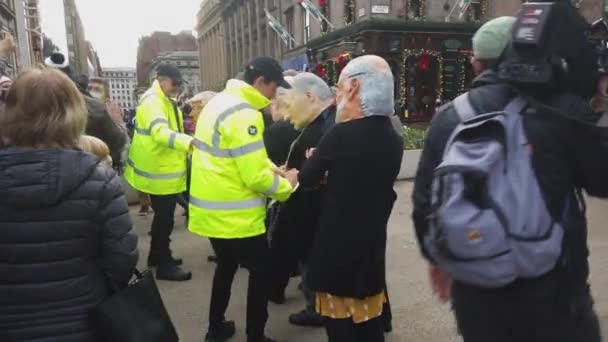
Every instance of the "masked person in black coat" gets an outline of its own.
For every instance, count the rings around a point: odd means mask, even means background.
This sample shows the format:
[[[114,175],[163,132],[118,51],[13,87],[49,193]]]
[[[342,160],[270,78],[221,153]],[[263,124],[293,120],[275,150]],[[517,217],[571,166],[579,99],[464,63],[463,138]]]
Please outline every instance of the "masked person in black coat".
[[[385,282],[387,226],[396,196],[394,185],[400,168],[403,151],[402,137],[397,134],[391,124],[390,117],[393,113],[394,91],[393,75],[387,62],[378,56],[368,55],[354,59],[343,70],[338,84],[337,109],[337,125],[328,132],[300,171],[299,178],[301,188],[313,188],[326,181],[323,197],[318,230],[315,235],[305,282],[316,292],[318,313],[327,318],[326,328],[330,342],[384,342],[384,322],[382,318],[383,306],[386,302]]]
[[[137,261],[137,241],[120,181],[115,172],[93,155],[78,150],[77,146],[86,126],[86,107],[81,95],[71,80],[57,70],[29,70],[19,76],[8,94],[6,110],[0,118],[0,341],[21,342],[48,341],[77,342],[99,342],[99,335],[88,316],[90,311],[110,296],[110,283],[120,286],[127,285]]]
[[[302,288],[306,299],[306,309],[289,317],[289,321],[293,324],[303,326],[323,326],[324,320],[314,311],[315,301],[315,296],[306,284],[305,275],[309,256],[317,227],[323,193],[323,185],[317,185],[312,187],[298,189],[282,207],[278,215],[272,239],[273,258],[279,266],[288,267],[294,262],[298,262],[303,278]],[[281,91],[278,101],[286,103],[286,112],[288,120],[298,132],[296,138],[290,145],[285,158],[285,169],[300,169],[306,160],[306,152],[311,149],[317,147],[322,138],[335,123],[335,110],[333,93],[327,84],[319,77],[311,73],[299,73],[291,79],[292,89]],[[284,276],[289,270],[275,266],[276,273]]]

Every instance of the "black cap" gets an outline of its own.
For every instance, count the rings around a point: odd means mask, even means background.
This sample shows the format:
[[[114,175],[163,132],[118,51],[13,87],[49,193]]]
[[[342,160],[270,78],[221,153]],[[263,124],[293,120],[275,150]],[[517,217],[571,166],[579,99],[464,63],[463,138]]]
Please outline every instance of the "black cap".
[[[292,87],[285,81],[283,74],[283,69],[278,62],[274,59],[270,57],[257,57],[247,65],[245,72],[246,79],[248,73],[253,73],[259,75],[256,77],[262,76],[268,81],[273,81],[277,82],[278,86],[288,89]]]
[[[166,77],[174,81],[179,84],[183,83],[182,75],[179,69],[175,66],[171,64],[162,64],[157,67],[157,68],[156,72],[158,77]]]

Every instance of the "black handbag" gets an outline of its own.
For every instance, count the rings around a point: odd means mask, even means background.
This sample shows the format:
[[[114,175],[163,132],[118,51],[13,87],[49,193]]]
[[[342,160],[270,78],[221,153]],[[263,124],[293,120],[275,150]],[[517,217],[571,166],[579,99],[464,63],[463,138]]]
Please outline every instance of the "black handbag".
[[[111,342],[178,342],[179,338],[163,302],[152,273],[148,269],[142,273],[134,269],[135,279],[125,288],[117,291],[108,299],[97,307],[91,313],[91,319],[103,341]]]

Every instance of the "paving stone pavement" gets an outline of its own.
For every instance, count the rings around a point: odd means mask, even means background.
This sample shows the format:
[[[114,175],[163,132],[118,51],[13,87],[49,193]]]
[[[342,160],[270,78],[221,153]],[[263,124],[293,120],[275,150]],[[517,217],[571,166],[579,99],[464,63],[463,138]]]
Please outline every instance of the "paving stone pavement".
[[[427,266],[419,254],[410,218],[412,182],[400,182],[395,186],[399,196],[389,224],[387,276],[392,305],[394,333],[387,335],[387,342],[456,342],[461,340],[457,335],[455,325],[448,305],[440,304],[431,294],[427,278]],[[193,271],[193,280],[184,283],[158,282],[166,305],[183,342],[202,342],[207,324],[208,307],[214,264],[207,262],[207,258],[212,252],[209,242],[188,232],[185,227],[185,218],[181,215],[183,211],[180,207],[176,212],[176,228],[172,237],[174,254],[184,259],[186,268]],[[589,200],[589,215],[592,274],[592,285],[596,301],[596,308],[606,336],[608,332],[608,221],[608,201]],[[281,341],[298,342],[320,342],[327,341],[323,330],[293,327],[287,321],[288,314],[299,311],[303,306],[303,299],[297,288],[297,280],[292,280],[287,293],[287,304],[279,306],[270,303],[269,310],[270,317],[266,334]],[[237,325],[237,335],[231,341],[244,342],[247,272],[240,270],[235,278],[231,301],[226,317],[235,320]],[[137,217],[137,207],[132,207],[132,213],[140,238],[140,267],[144,266],[149,246],[148,230],[153,216]]]

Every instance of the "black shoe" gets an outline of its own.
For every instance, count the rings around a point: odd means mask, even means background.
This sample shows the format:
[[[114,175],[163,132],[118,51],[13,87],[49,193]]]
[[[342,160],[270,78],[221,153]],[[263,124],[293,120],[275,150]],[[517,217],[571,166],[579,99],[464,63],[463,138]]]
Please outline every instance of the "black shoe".
[[[192,272],[187,272],[183,270],[178,266],[172,263],[166,263],[166,264],[158,266],[156,270],[156,277],[158,280],[181,281],[186,281],[192,278]]]
[[[300,312],[289,316],[289,322],[294,325],[298,326],[307,327],[320,327],[324,326],[326,322],[326,318],[314,312],[307,310],[303,310]]]
[[[148,267],[153,267],[158,266],[159,262],[157,259],[158,258],[150,257],[149,256],[147,263]],[[180,258],[175,258],[171,257],[170,260],[170,262],[177,266],[181,266],[183,264],[183,260]]]
[[[217,256],[213,255],[209,255],[207,258],[208,262],[215,263],[217,263]]]
[[[275,304],[280,305],[285,304],[286,300],[285,294],[283,293],[279,293],[281,294],[273,294],[269,296],[269,301]]]
[[[235,332],[235,323],[232,321],[223,321],[218,329],[213,331],[208,331],[205,337],[205,342],[223,342],[229,339],[234,336]]]

